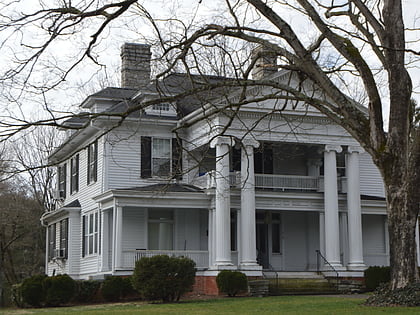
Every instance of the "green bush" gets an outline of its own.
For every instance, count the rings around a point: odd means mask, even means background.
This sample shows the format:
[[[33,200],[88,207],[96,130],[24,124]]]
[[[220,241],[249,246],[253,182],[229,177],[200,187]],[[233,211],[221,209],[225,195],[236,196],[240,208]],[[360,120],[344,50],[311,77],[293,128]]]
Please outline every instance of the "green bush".
[[[20,288],[20,292],[21,298],[23,303],[31,306],[38,307],[44,303],[45,299],[45,295],[44,291],[43,284],[44,279],[46,279],[47,275],[35,275],[31,277],[24,280]]]
[[[99,281],[87,280],[81,280],[76,282],[77,284],[77,291],[75,300],[79,302],[91,302],[93,301],[96,294],[97,293],[101,283]]]
[[[24,305],[22,297],[22,283],[20,283],[12,285],[11,296],[12,302],[18,307],[23,307]]]
[[[105,280],[102,284],[101,288],[101,292],[103,297],[106,301],[118,301],[121,299],[134,292],[131,282],[130,278],[125,278],[117,276],[113,276],[105,279]]]
[[[239,293],[246,291],[248,286],[247,282],[247,278],[245,274],[239,271],[223,270],[216,276],[216,281],[219,291],[228,294],[228,296],[234,296]]]
[[[46,305],[51,306],[58,306],[70,302],[74,296],[76,292],[76,282],[70,276],[66,275],[56,275],[58,276],[48,277],[44,279],[43,284],[45,292],[45,299]]]
[[[384,307],[391,306],[404,306],[411,307],[420,306],[420,283],[416,283],[409,285],[404,288],[393,290],[390,289],[389,284],[383,282],[367,300],[365,304],[372,306],[380,306]]]
[[[161,300],[165,302],[174,301],[178,301],[183,294],[191,290],[195,280],[195,262],[188,258],[182,257],[170,257],[166,255],[157,255],[152,257],[144,257],[137,261],[132,277],[132,282],[133,288],[139,292],[145,299],[152,300]]]
[[[382,283],[386,283],[390,281],[390,267],[382,266],[372,266],[368,268],[367,268],[364,273],[366,290],[369,291],[373,291]]]

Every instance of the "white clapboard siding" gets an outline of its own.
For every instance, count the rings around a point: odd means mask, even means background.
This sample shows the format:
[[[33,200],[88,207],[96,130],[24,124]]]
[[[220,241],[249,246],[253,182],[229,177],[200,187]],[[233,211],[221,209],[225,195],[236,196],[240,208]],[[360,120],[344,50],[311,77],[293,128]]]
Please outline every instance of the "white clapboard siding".
[[[146,228],[147,221],[145,209],[140,208],[128,207],[123,207],[123,229],[122,250],[125,251],[140,249],[147,249]]]
[[[365,152],[365,153],[360,154],[360,190],[362,195],[376,196],[383,197],[385,196],[384,189],[383,181],[380,173],[378,169],[372,160],[369,154]]]
[[[81,221],[80,216],[75,217],[77,216],[69,218],[69,223],[68,248],[69,246],[68,253],[68,260],[69,268],[68,273],[71,275],[78,275],[80,270],[80,260],[82,247],[81,246]]]
[[[107,144],[107,152],[106,150],[107,158],[107,187],[110,189],[118,189],[142,186],[142,182],[140,176],[140,136],[136,134],[135,135],[125,134],[124,135],[121,130],[118,135],[110,135],[110,139]]]
[[[67,195],[65,200],[65,204],[68,204],[77,199],[81,205],[83,211],[87,210],[88,211],[92,209],[97,207],[96,202],[91,197],[98,195],[102,192],[103,168],[103,158],[104,142],[103,137],[98,140],[98,158],[97,181],[93,183],[87,184],[87,168],[88,152],[87,147],[81,150],[76,154],[79,154],[79,191],[70,195],[71,170],[70,165],[71,158],[67,160],[67,176],[66,180],[67,186]]]
[[[364,258],[365,264],[369,266],[376,265],[388,265],[388,257],[386,240],[385,217],[384,215],[370,215],[366,214],[362,216],[362,224],[363,246]]]

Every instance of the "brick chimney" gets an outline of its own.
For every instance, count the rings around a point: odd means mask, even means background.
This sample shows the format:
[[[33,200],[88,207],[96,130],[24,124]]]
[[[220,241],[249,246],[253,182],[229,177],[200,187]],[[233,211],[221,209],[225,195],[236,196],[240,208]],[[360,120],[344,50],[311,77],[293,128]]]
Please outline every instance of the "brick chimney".
[[[121,49],[121,87],[126,88],[140,88],[148,85],[150,82],[151,69],[150,64],[151,58],[150,45],[144,44],[128,43],[124,43]]]
[[[251,72],[253,80],[259,80],[267,77],[277,72],[278,71],[277,66],[277,56],[274,52],[269,50],[262,46],[259,46],[253,50],[251,55],[252,59],[257,58],[257,59]]]

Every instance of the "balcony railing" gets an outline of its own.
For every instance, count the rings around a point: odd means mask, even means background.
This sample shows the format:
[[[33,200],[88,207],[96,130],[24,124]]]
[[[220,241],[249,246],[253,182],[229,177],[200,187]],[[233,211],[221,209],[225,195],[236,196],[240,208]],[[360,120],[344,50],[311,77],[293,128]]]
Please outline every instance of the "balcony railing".
[[[255,174],[255,188],[261,188],[285,190],[313,191],[324,192],[324,184],[323,177],[288,175],[264,174]],[[212,171],[194,179],[193,184],[203,188],[215,188],[215,172]],[[241,187],[241,179],[240,172],[232,172],[229,176],[230,185],[232,186]],[[346,192],[346,177],[337,177],[337,182],[338,192]]]
[[[195,261],[197,268],[204,268],[208,267],[209,261],[208,251],[180,250],[134,250],[130,251],[123,251],[123,262],[124,268],[130,269],[134,269],[135,262],[143,257],[151,257],[157,255],[165,255],[179,257],[184,256],[182,257],[187,257]]]

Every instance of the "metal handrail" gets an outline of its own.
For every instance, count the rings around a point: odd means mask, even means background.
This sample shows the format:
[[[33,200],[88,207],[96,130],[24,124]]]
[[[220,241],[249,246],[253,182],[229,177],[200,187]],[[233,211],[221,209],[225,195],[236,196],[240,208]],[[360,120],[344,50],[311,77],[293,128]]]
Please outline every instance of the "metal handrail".
[[[339,283],[339,275],[338,271],[334,268],[322,254],[320,250],[316,250],[317,256],[317,273],[320,274],[321,274],[320,265],[320,258],[322,258],[324,262],[324,264],[327,264],[336,274],[336,288],[338,291]]]

